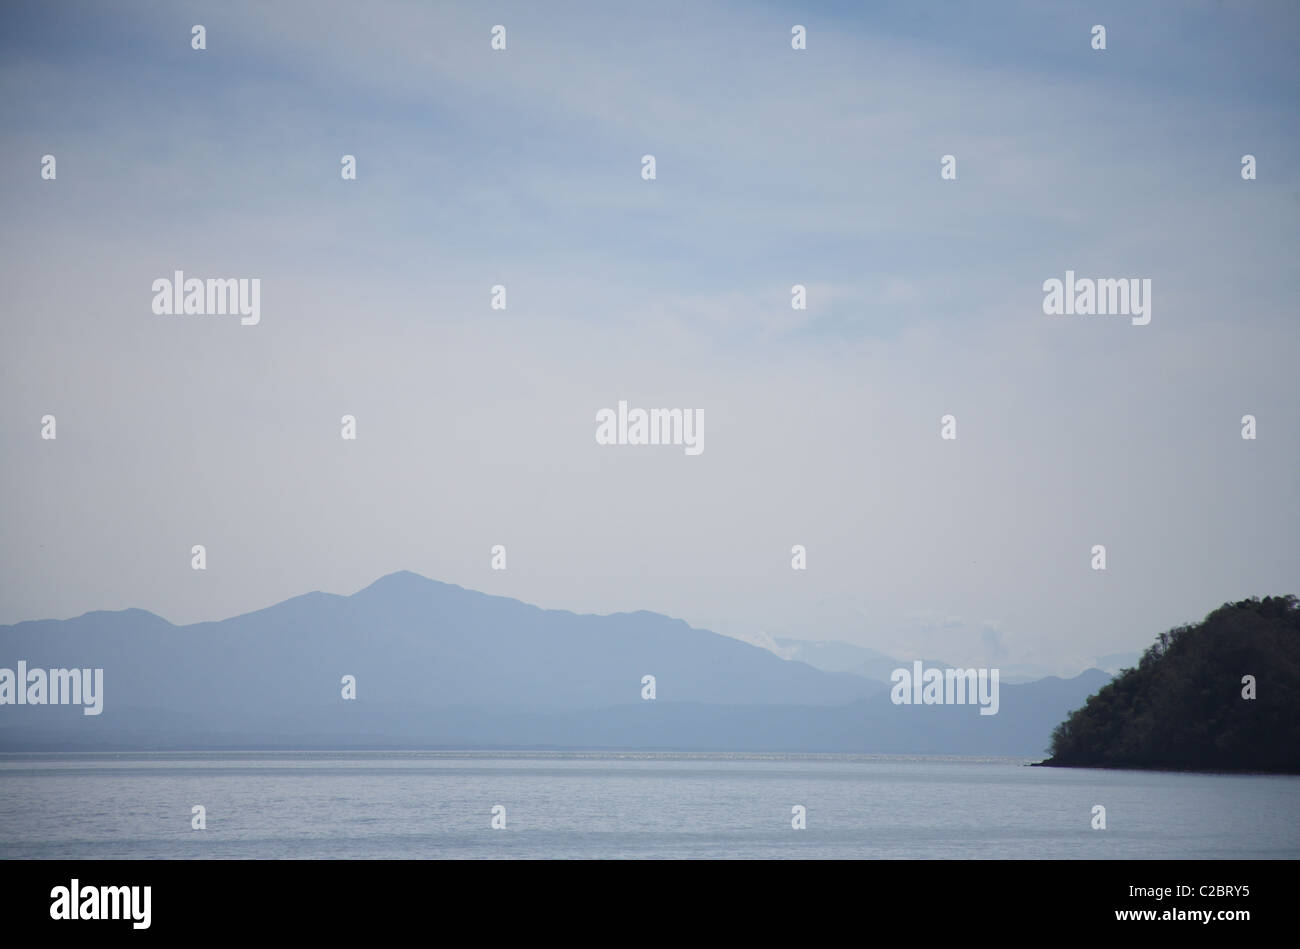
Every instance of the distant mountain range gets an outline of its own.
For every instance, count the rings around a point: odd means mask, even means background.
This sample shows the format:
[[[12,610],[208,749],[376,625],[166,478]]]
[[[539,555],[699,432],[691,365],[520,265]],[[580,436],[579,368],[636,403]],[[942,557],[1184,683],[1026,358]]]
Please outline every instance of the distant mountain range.
[[[600,616],[549,610],[400,572],[347,597],[315,592],[224,621],[178,626],[143,610],[89,613],[76,619],[36,621],[0,627],[0,668],[103,668],[103,713],[88,717],[79,706],[0,704],[0,750],[433,747],[452,748],[566,748],[913,753],[1042,756],[1054,726],[1110,680],[1106,673],[1094,669],[1074,678],[1002,685],[998,715],[980,716],[976,706],[895,705],[889,700],[888,672],[911,663],[837,643],[852,669],[827,670],[648,611]],[[356,700],[342,699],[342,677],[355,676]],[[643,676],[655,676],[655,700],[642,699]],[[825,660],[831,645],[809,652]]]

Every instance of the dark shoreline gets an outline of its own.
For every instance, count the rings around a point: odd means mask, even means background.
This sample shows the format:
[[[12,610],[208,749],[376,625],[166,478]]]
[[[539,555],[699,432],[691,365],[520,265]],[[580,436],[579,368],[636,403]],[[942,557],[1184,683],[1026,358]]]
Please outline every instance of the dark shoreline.
[[[1029,763],[1030,767],[1068,768],[1112,771],[1122,770],[1186,773],[1193,774],[1249,775],[1300,775],[1300,769],[1229,769],[1191,766],[1127,764],[1073,764],[1056,762],[1052,759]]]

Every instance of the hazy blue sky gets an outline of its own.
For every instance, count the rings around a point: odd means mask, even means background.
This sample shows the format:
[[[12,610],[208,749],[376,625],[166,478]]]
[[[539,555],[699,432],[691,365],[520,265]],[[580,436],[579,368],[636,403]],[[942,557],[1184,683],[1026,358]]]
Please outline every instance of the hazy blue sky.
[[[1144,647],[1157,632],[1240,596],[1300,591],[1300,334],[1296,320],[1300,9],[1294,3],[952,3],[359,4],[325,12],[312,3],[7,4],[0,11],[0,241],[5,273],[0,351],[0,623],[138,606],[179,622],[223,618],[315,589],[347,594],[397,569],[577,612],[654,609],[730,635],[844,639],[891,652],[1072,671],[1100,654]],[[262,321],[153,315],[151,283],[178,268],[190,276],[261,278]],[[1070,269],[1082,276],[1152,278],[1152,320],[1044,316],[1042,282]],[[594,413],[618,404],[703,409],[706,450],[597,446]],[[808,571],[790,570],[791,545],[807,545]],[[1107,545],[1108,571],[1090,570],[1091,545]],[[489,309],[492,285],[508,287],[509,310]],[[939,439],[939,417],[957,416],[957,441]],[[956,155],[958,180],[940,181],[941,155]],[[207,545],[208,570],[190,570],[190,547]],[[792,284],[808,286],[808,310],[790,309]],[[358,180],[340,180],[341,155],[357,156]],[[492,545],[507,546],[508,570],[489,569]],[[793,23],[808,27],[808,49],[790,50]],[[340,439],[341,415],[357,416],[357,441]],[[58,416],[58,440],[39,438],[44,414]],[[488,48],[495,23],[507,26],[508,50]],[[1239,437],[1245,413],[1258,417],[1258,440]],[[207,50],[190,49],[192,24],[207,27]],[[1089,48],[1094,23],[1107,26],[1107,50]],[[657,156],[657,181],[639,176],[644,153]],[[1240,178],[1245,153],[1258,158],[1258,181]],[[45,153],[58,158],[56,181],[39,177]]]

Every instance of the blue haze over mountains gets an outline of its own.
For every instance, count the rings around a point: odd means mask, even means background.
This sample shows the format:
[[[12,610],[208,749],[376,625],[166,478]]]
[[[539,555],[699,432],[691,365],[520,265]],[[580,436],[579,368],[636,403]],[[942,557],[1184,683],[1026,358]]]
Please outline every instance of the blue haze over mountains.
[[[268,748],[561,748],[803,752],[915,753],[1042,756],[1054,726],[1111,678],[1095,668],[1073,678],[1001,685],[999,714],[980,717],[978,706],[894,706],[889,697],[888,671],[904,662],[847,644],[781,644],[827,665],[827,648],[838,645],[858,671],[830,671],[648,611],[590,616],[544,609],[400,571],[350,596],[312,592],[259,611],[216,622],[176,626],[147,611],[91,612],[75,619],[33,621],[0,628],[0,667],[104,668],[104,712],[85,717],[80,706],[0,706],[0,751],[57,750]],[[341,679],[346,673],[357,677],[357,700],[341,699]],[[657,699],[641,700],[641,678],[656,676]]]

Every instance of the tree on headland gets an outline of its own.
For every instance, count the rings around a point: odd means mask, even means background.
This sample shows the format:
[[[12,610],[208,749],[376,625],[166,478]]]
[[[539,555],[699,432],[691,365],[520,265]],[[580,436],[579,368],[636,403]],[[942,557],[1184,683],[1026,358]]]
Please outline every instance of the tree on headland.
[[[1059,766],[1249,771],[1300,772],[1300,602],[1292,595],[1228,603],[1210,613],[1201,623],[1182,626],[1160,634],[1135,667],[1125,670],[1053,730],[1050,765]]]

